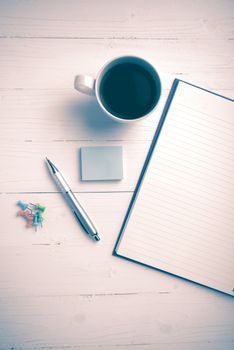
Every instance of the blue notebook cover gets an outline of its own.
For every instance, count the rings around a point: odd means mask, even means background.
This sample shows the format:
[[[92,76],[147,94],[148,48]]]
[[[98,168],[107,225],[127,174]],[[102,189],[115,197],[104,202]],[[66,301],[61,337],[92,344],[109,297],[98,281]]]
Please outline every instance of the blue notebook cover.
[[[131,200],[125,217],[116,243],[114,248],[113,255],[121,257],[148,267],[154,268],[174,276],[181,277],[184,279],[194,282],[197,284],[206,285],[203,283],[199,283],[199,281],[195,281],[191,278],[185,278],[172,272],[161,269],[146,263],[139,262],[138,260],[130,258],[122,254],[118,253],[117,249],[120,243],[120,241],[124,233],[130,218],[131,214],[134,209],[134,205],[137,200],[137,197],[144,177],[147,171],[148,165],[154,151],[165,121],[176,91],[180,82],[194,87],[233,102],[233,100],[205,89],[189,83],[182,80],[175,79],[173,83],[161,117],[159,122],[154,136],[150,147],[145,161],[137,183],[134,193]],[[208,286],[209,288],[218,290],[222,292],[226,293],[226,291]],[[228,294],[234,295],[234,289],[228,292]]]

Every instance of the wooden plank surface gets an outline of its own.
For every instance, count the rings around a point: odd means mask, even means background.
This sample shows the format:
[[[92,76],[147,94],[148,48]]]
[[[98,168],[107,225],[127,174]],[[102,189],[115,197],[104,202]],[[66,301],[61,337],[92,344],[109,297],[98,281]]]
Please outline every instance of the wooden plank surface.
[[[92,1],[70,0],[2,0],[0,4],[0,161],[0,202],[1,206],[0,255],[0,350],[67,349],[95,350],[99,349],[186,350],[232,350],[234,342],[234,314],[233,298],[155,270],[138,265],[113,256],[112,251],[145,157],[160,116],[173,79],[177,77],[234,98],[233,71],[233,25],[234,2],[227,0],[163,0]],[[129,54],[144,56],[159,70],[162,81],[163,91],[159,106],[148,119],[130,126],[114,123],[104,115],[93,98],[80,94],[73,89],[74,76],[81,73],[95,76],[104,63],[112,57]],[[122,145],[124,152],[124,181],[104,182],[80,182],[79,150],[81,146]],[[44,161],[45,156],[49,157],[63,170],[76,194],[98,227],[102,240],[96,245],[82,231],[49,177]],[[16,203],[18,199],[43,203],[46,207],[44,226],[36,232],[26,228],[22,218],[16,216],[17,208]]]
[[[161,40],[143,39],[137,40],[111,39],[59,39],[53,38],[49,39],[15,38],[0,38],[1,48],[0,62],[2,66],[0,88],[17,89],[69,89],[73,88],[74,75],[81,74],[96,75],[105,62],[117,56],[128,54],[138,55],[150,61],[160,73],[163,89],[169,89],[174,78],[186,79],[215,90],[224,89],[233,89],[233,81],[229,79],[227,72],[233,72],[233,58],[232,54],[233,40],[226,34],[224,39],[214,38],[203,40]],[[95,61],[93,56],[95,53]]]
[[[98,246],[85,236],[59,194],[44,194],[23,194],[20,198],[49,204],[45,213],[44,227],[36,233],[31,229],[25,229],[25,224],[21,217],[16,217],[18,194],[1,195],[1,205],[5,207],[5,214],[2,223],[0,263],[2,267],[0,309],[1,307],[1,349],[7,349],[11,343],[16,349],[59,348],[116,348],[127,349],[134,345],[143,349],[166,348],[196,349],[197,345],[203,349],[228,346],[224,349],[231,349],[234,316],[232,298],[171,276],[134,264],[110,255],[130,198],[130,194],[80,194],[79,198],[89,212],[99,229],[102,240]],[[103,212],[106,218],[103,222]]]
[[[64,8],[64,0],[47,0],[27,1],[10,0],[1,2],[0,6],[1,14],[1,37],[36,37],[49,38],[53,37],[62,38],[110,38],[137,39],[142,38],[146,39],[173,40],[184,38],[189,40],[194,39],[200,41],[206,39],[214,39],[233,38],[232,17],[234,6],[232,0],[214,0],[210,1],[176,0],[144,0],[112,1],[102,0],[98,2],[98,6],[91,0],[67,0]]]

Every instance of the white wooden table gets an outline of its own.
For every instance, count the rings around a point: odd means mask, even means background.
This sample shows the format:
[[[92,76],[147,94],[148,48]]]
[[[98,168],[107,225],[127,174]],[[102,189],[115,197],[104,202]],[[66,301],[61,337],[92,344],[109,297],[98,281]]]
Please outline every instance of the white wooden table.
[[[188,350],[228,350],[234,348],[234,317],[233,298],[166,274],[112,256],[112,252],[128,205],[171,84],[175,76],[230,97],[234,98],[233,67],[233,28],[234,2],[226,0],[160,0],[83,1],[79,0],[0,0],[0,41],[1,45],[0,66],[0,191],[1,211],[0,234],[0,349],[57,349],[62,350],[73,349],[92,350],[101,349]],[[139,55],[151,61],[160,72],[163,85],[163,93],[159,107],[147,120],[128,126],[115,123],[104,116],[94,99],[77,93],[73,88],[73,78],[77,73],[96,74],[105,62],[113,57],[130,53]],[[83,146],[123,145],[125,176],[122,182],[80,182],[79,148]],[[55,162],[70,180],[71,186],[101,232],[101,241],[96,244],[85,236],[49,177],[44,160],[45,155]],[[45,204],[46,208],[44,227],[36,233],[31,229],[26,229],[23,219],[16,216],[18,199]]]

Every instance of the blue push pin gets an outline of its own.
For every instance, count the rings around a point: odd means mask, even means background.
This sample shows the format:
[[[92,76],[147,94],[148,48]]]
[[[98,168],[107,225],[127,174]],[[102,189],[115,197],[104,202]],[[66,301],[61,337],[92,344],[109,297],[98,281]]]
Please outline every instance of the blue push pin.
[[[35,228],[35,230],[37,230],[37,226],[38,226],[40,222],[39,223],[39,218],[37,214],[37,212],[33,217],[33,222],[32,223]]]
[[[17,204],[23,211],[27,209],[28,208],[28,204],[23,202],[20,200],[17,202]]]

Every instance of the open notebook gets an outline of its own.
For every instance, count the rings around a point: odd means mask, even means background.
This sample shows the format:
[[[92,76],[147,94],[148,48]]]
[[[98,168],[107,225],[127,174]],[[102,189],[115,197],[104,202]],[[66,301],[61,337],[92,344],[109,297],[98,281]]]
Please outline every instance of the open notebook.
[[[118,255],[170,273],[229,294],[234,296],[234,172],[234,101],[179,80],[175,80],[154,138],[119,236],[114,253]]]

